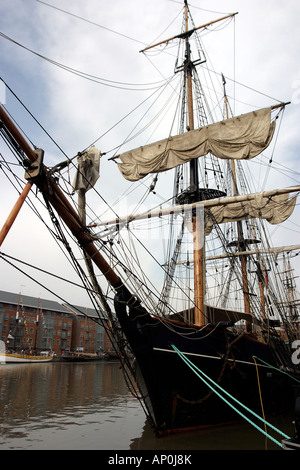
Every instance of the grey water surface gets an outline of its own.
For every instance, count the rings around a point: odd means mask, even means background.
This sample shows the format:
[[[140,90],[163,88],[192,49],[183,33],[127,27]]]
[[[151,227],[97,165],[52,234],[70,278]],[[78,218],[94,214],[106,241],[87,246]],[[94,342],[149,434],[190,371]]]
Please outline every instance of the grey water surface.
[[[248,423],[244,422],[228,426],[157,438],[147,420],[139,401],[131,395],[127,388],[119,362],[100,361],[92,363],[74,363],[54,362],[42,364],[8,364],[0,366],[0,450],[186,450],[217,450],[232,449],[237,450],[280,449],[277,445],[268,440]],[[271,422],[277,427],[292,437],[293,433],[292,414],[286,414],[274,418]]]

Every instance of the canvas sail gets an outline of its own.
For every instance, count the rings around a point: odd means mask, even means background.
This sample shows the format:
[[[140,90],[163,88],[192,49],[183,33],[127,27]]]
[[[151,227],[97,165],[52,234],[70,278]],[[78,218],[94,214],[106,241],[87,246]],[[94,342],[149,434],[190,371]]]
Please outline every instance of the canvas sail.
[[[206,211],[205,230],[205,234],[209,235],[214,225],[229,222],[233,222],[250,219],[251,218],[259,218],[267,220],[271,225],[280,224],[290,217],[296,204],[297,196],[295,196],[289,199],[289,194],[281,194],[270,197],[266,197],[261,193],[257,193],[252,200],[234,203],[228,205],[211,207],[207,213]]]
[[[82,189],[86,191],[92,188],[95,184],[99,177],[99,172],[101,152],[95,147],[93,145],[89,150],[85,152],[78,157],[78,165],[76,174],[74,179],[73,186],[74,190]]]
[[[292,213],[294,209],[298,194],[289,200],[289,194],[293,192],[300,193],[300,184],[296,186],[243,195],[220,198],[202,201],[190,204],[177,205],[164,208],[150,210],[146,212],[128,215],[89,225],[90,227],[116,225],[121,226],[125,226],[136,220],[142,220],[182,213],[189,216],[191,211],[199,207],[204,207],[206,213],[205,220],[207,227],[207,233],[209,234],[214,224],[240,220],[246,220],[250,218],[265,218],[272,224],[278,224],[284,222]]]
[[[205,155],[210,152],[217,157],[223,159],[251,159],[266,149],[270,143],[275,129],[275,121],[271,121],[271,107],[259,110],[226,120],[182,134],[142,147],[124,153],[118,156],[122,163],[118,163],[119,168],[124,177],[131,181],[136,181],[151,173],[163,172],[194,159]]]

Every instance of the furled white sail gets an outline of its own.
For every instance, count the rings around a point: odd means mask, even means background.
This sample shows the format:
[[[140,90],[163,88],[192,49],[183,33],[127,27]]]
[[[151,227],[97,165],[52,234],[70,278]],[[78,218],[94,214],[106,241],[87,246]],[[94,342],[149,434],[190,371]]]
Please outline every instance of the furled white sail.
[[[271,224],[278,224],[283,222],[290,217],[296,204],[297,196],[289,199],[289,194],[281,194],[270,197],[264,196],[264,193],[257,193],[252,200],[234,203],[228,205],[211,207],[207,213],[206,211],[205,230],[205,234],[208,235],[215,224],[238,221],[253,218],[259,218],[266,219]]]
[[[212,228],[215,223],[222,223],[231,221],[246,220],[250,218],[264,218],[271,224],[278,224],[284,222],[287,218],[291,216],[295,206],[298,194],[289,200],[289,194],[295,192],[300,193],[300,185],[290,187],[271,190],[257,193],[206,200],[190,204],[180,205],[157,209],[150,210],[143,213],[118,217],[113,219],[90,225],[89,227],[117,225],[122,227],[136,220],[142,220],[182,213],[189,217],[190,212],[199,207],[203,207],[205,212],[206,234],[209,234]]]
[[[78,165],[76,174],[74,179],[73,186],[74,190],[85,189],[83,190],[87,191],[92,188],[95,184],[99,177],[99,170],[101,153],[96,147],[92,146],[89,150],[85,152],[78,157]]]
[[[131,181],[136,181],[151,173],[166,171],[191,160],[205,155],[210,152],[218,158],[227,159],[251,159],[261,153],[270,144],[275,128],[275,121],[271,122],[271,108],[266,108],[249,113],[213,124],[142,147],[126,152],[118,156],[122,163],[118,163],[119,168],[124,177]]]

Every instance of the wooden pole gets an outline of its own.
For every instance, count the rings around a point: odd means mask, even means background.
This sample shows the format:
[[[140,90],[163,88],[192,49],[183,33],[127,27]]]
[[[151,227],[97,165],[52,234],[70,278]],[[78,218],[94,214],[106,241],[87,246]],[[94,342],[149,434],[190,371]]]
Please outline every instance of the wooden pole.
[[[27,183],[19,197],[11,212],[3,226],[0,233],[0,246],[1,246],[8,233],[14,222],[27,196],[32,186],[31,183]]]
[[[198,216],[198,210],[192,210],[193,241],[194,271],[194,324],[201,326],[205,324],[205,310],[204,299],[205,295],[204,266],[204,255],[205,251],[204,244],[204,236],[201,236],[204,232],[201,222]],[[189,36],[186,34],[186,71],[187,89],[188,107],[189,127],[190,131],[194,130],[194,116],[193,103],[192,80],[192,65],[190,57],[190,51]],[[199,184],[198,183],[197,159],[195,159],[190,162],[190,186],[197,192]],[[188,6],[186,1],[185,3],[185,21],[186,33],[188,30]]]
[[[82,223],[79,216],[64,194],[57,185],[52,177],[48,175],[46,167],[43,167],[42,175],[37,182],[37,186],[43,193],[78,241],[79,245],[83,247],[87,253],[106,278],[112,287],[118,289],[123,288],[124,295],[126,295],[128,301],[134,301],[132,294],[126,289],[118,275],[114,271],[93,243],[93,239],[86,228]],[[37,155],[24,138],[1,106],[0,107],[0,119],[2,123],[16,142],[22,149],[30,161],[33,162],[37,159]]]
[[[194,313],[194,323],[199,326],[204,325],[206,321],[205,314],[205,306],[204,302],[205,292],[205,278],[204,274],[205,270],[204,261],[205,256],[204,237],[204,218],[199,217],[199,214],[195,213],[192,218],[193,222],[193,235],[194,257],[194,302],[195,306]]]
[[[220,21],[222,21],[231,17],[235,17],[234,16],[239,13],[235,12],[237,13],[230,14],[216,20],[211,21],[195,28],[189,31],[187,27],[185,33],[174,36],[147,47],[140,51],[140,52],[144,52],[150,49],[169,42],[177,38],[183,38],[186,36],[190,35],[194,32],[200,29],[204,29],[211,25],[212,25]],[[185,5],[185,9],[187,10],[187,2]]]
[[[240,259],[242,276],[242,284],[244,304],[244,309],[245,313],[250,314],[250,300],[248,279],[247,270],[247,257],[244,255],[240,255]],[[237,222],[238,242],[238,251],[246,250],[246,248],[243,233],[242,224],[241,220]],[[232,179],[233,185],[233,192],[234,196],[238,196],[238,190],[236,172],[235,161],[231,160]],[[229,120],[228,103],[225,85],[226,83],[223,76],[224,98],[225,100],[226,116]],[[246,329],[249,333],[252,329],[252,325],[250,322],[246,322]]]

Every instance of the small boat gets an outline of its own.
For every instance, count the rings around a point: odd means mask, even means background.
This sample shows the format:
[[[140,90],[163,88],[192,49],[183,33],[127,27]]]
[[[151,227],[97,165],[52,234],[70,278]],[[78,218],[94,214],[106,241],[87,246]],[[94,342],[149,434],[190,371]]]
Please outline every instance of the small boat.
[[[108,361],[118,361],[119,359],[118,355],[115,352],[111,351],[107,351],[103,356],[103,360]]]
[[[61,357],[62,360],[68,362],[94,362],[102,360],[102,357],[98,355],[93,354],[79,353],[66,353],[68,354],[63,354]]]
[[[42,363],[51,362],[53,359],[53,354],[52,354],[48,352],[38,354],[36,353],[25,353],[19,352],[21,353],[13,352],[9,353],[7,352],[1,353],[0,351],[0,364],[6,364],[15,363],[19,364],[28,363]]]
[[[23,312],[21,297],[19,301],[15,319],[15,324],[11,326],[11,330],[8,335],[6,344],[2,341],[0,341],[0,364],[17,363],[45,363],[53,360],[54,353],[48,350],[38,350],[36,344],[37,334],[37,330],[35,330],[32,346],[28,347],[28,340],[29,336],[25,318]],[[37,325],[39,321],[39,315],[37,314],[35,321],[35,325]],[[16,337],[22,338],[22,343],[16,341]]]

